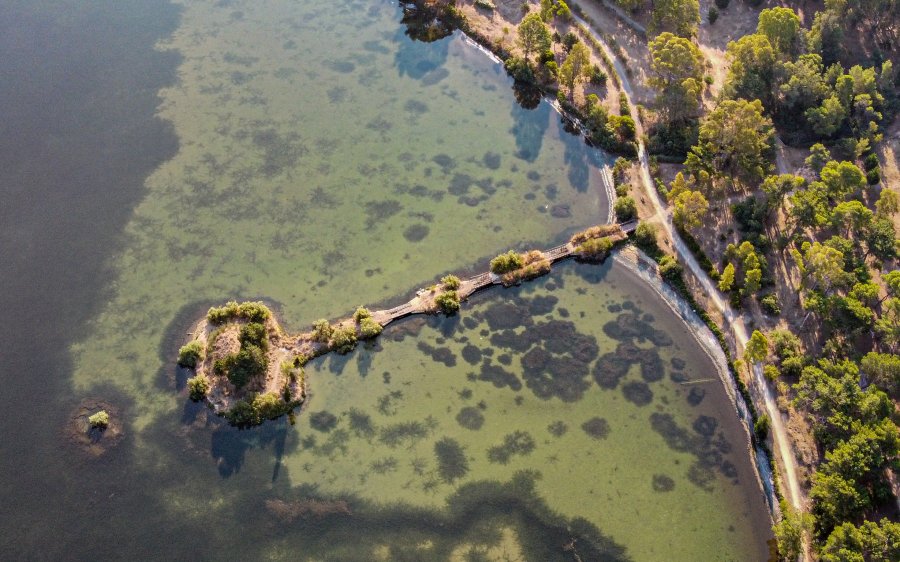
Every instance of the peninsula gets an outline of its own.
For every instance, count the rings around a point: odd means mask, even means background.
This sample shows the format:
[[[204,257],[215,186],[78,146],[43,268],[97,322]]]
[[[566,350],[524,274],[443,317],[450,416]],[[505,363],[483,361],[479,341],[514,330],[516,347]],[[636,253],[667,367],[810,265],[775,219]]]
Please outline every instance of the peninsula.
[[[269,308],[260,302],[230,302],[221,307],[210,308],[207,314],[191,331],[191,339],[179,350],[178,365],[195,370],[187,385],[191,400],[203,400],[235,426],[248,427],[287,415],[304,402],[307,390],[304,366],[311,359],[332,352],[344,354],[353,350],[359,341],[377,337],[389,322],[414,314],[455,314],[466,299],[476,291],[495,284],[511,286],[549,273],[553,263],[569,257],[592,263],[601,263],[617,243],[624,241],[637,227],[636,220],[624,223],[595,226],[573,235],[568,242],[545,251],[533,250],[522,253],[510,251],[491,260],[489,271],[463,280],[454,275],[446,275],[439,283],[418,291],[415,297],[407,302],[389,309],[373,311],[360,307],[349,317],[331,323],[324,319],[315,322],[310,331],[292,335],[285,333]]]

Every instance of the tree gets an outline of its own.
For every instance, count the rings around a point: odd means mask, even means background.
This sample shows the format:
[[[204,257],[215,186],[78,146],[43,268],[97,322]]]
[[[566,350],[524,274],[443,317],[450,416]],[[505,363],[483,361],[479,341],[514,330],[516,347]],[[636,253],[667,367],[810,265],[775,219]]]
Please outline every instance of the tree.
[[[574,89],[576,84],[581,81],[590,77],[591,66],[590,65],[590,53],[587,47],[581,41],[574,44],[560,69],[560,83],[564,84],[570,92],[570,96],[574,96]]]
[[[758,22],[757,33],[766,36],[774,48],[781,54],[790,55],[796,51],[800,30],[800,19],[792,9],[783,7],[776,7],[769,9],[765,9],[760,12]]]
[[[791,203],[790,214],[794,221],[795,228],[804,227],[814,228],[825,225],[830,222],[831,212],[824,184],[820,182],[814,182],[806,189],[795,192],[790,198]]]
[[[674,208],[673,221],[684,228],[691,229],[699,227],[709,208],[709,204],[707,200],[700,191],[695,191],[687,190],[681,192],[675,197],[673,202]]]
[[[746,269],[745,272],[743,292],[744,295],[751,295],[757,292],[761,285],[762,270],[758,268],[754,268]]]
[[[897,193],[885,187],[881,192],[878,200],[876,203],[876,213],[879,217],[886,218],[890,218],[900,210],[900,197],[898,197]]]
[[[803,512],[797,513],[785,499],[780,501],[781,520],[773,528],[778,546],[778,551],[782,560],[796,560],[802,552],[802,546],[803,536],[811,531],[813,524],[812,516]]]
[[[782,65],[779,74],[781,84],[779,88],[781,109],[786,113],[796,128],[804,127],[804,122],[791,119],[796,113],[803,113],[810,108],[817,107],[830,91],[823,75],[824,70],[821,57],[817,54],[805,54],[799,56],[796,61],[787,61]]]
[[[857,516],[864,510],[874,505],[877,495],[876,491],[884,469],[893,465],[900,445],[900,431],[888,417],[870,425],[857,425],[852,435],[825,454],[825,460],[820,466],[810,495],[816,503],[814,508],[821,527],[825,529]]]
[[[832,215],[832,224],[835,229],[843,228],[845,233],[848,238],[853,238],[855,234],[860,234],[871,225],[874,216],[872,212],[868,209],[859,201],[853,200],[840,203],[834,209]]]
[[[865,175],[856,165],[851,162],[844,161],[839,163],[835,161],[830,161],[823,168],[820,173],[821,182],[825,186],[826,192],[830,199],[837,202],[845,200],[850,195],[859,190],[863,189],[866,185]]]
[[[896,297],[892,297],[885,300],[882,304],[882,311],[880,316],[875,323],[875,330],[881,339],[882,343],[889,349],[895,351],[900,344],[900,298]]]
[[[803,255],[801,259],[797,251],[792,252],[799,268],[805,285],[811,278],[814,282],[812,289],[821,288],[822,292],[827,293],[834,288],[842,286],[848,282],[848,274],[843,270],[844,260],[843,252],[817,242],[805,242],[802,247]]]
[[[822,137],[828,138],[835,134],[840,128],[847,116],[847,109],[836,96],[832,95],[824,100],[819,107],[813,107],[806,110],[804,114],[807,120],[815,133]]]
[[[896,232],[892,221],[888,219],[879,217],[872,222],[865,236],[866,245],[869,253],[882,260],[888,260],[897,256],[898,241],[896,237]]]
[[[550,48],[551,44],[551,38],[550,33],[539,13],[532,13],[525,16],[518,27],[518,40],[527,64],[531,53],[542,52]]]
[[[733,177],[738,174],[746,182],[762,181],[771,165],[767,156],[770,151],[773,129],[771,120],[763,115],[762,105],[757,99],[751,102],[741,99],[723,101],[710,113],[700,126],[698,147],[694,147],[692,151],[699,160],[708,162],[714,170],[728,172]]]
[[[692,41],[664,31],[650,42],[651,64],[652,75],[649,83],[661,92],[658,104],[661,112],[665,113],[670,121],[677,121],[696,116],[699,110],[700,97],[703,87],[704,58],[697,46]]]
[[[735,269],[733,264],[729,263],[724,268],[720,278],[718,285],[719,290],[726,292],[732,289],[735,277]]]
[[[767,106],[770,106],[773,98],[773,90],[772,85],[775,75],[777,57],[774,49],[766,36],[759,34],[749,34],[727,44],[726,51],[729,67],[725,89],[727,96],[731,98],[757,99],[765,101]]]
[[[869,352],[863,358],[860,364],[861,370],[869,379],[873,383],[886,392],[894,394],[900,389],[900,356],[875,352]]]
[[[697,26],[700,22],[700,10],[698,0],[654,0],[650,23],[648,27],[651,35],[669,31],[679,36],[688,38],[696,34]]]
[[[805,186],[806,181],[803,177],[790,174],[783,174],[776,176],[767,176],[761,187],[764,192],[767,196],[767,202],[769,209],[776,209],[781,207],[786,196],[791,193],[801,189]]]
[[[750,364],[755,364],[764,360],[768,354],[768,341],[765,335],[758,330],[755,329],[746,345],[744,353],[744,359]]]
[[[900,560],[900,523],[895,523],[883,518],[879,524],[873,521],[863,521],[859,528],[850,522],[846,522],[836,527],[829,536],[820,553],[820,562],[888,562]]]
[[[805,159],[805,164],[813,170],[818,175],[826,164],[827,163],[832,160],[831,153],[825,146],[820,143],[815,143],[810,148],[810,155]]]

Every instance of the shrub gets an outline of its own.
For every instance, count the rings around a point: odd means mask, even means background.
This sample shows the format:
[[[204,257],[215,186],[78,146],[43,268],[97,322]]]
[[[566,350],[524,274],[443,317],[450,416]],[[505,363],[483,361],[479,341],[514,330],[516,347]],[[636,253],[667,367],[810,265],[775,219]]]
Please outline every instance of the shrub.
[[[880,171],[880,167],[876,167],[866,172],[866,180],[869,185],[877,185],[881,180]]]
[[[258,346],[251,344],[241,346],[241,350],[235,355],[229,358],[227,373],[228,380],[237,388],[241,388],[247,384],[252,377],[259,375],[265,372],[268,366],[268,361],[262,349]]]
[[[595,63],[592,68],[590,76],[590,82],[595,85],[602,87],[606,85],[608,78],[607,74],[597,65]]]
[[[222,307],[213,307],[208,310],[207,317],[208,321],[214,324],[219,324],[238,317],[244,318],[252,322],[256,322],[263,323],[271,317],[271,311],[261,302],[246,302],[239,304],[235,301],[231,301]]]
[[[263,323],[271,317],[271,311],[261,302],[244,302],[239,305],[239,310],[238,315],[243,318],[251,322],[259,323]]]
[[[570,51],[575,44],[579,42],[578,36],[573,32],[569,30],[562,38],[562,43],[566,51]]]
[[[268,342],[267,333],[265,325],[257,322],[250,322],[241,328],[239,337],[242,347],[248,345],[255,345],[264,351],[268,349]]]
[[[635,200],[631,197],[621,197],[616,200],[615,205],[615,212],[618,222],[624,222],[632,219],[636,216],[637,212]]]
[[[652,257],[656,257],[659,252],[656,236],[656,225],[650,223],[640,222],[635,231],[635,243],[637,247]]]
[[[806,363],[804,356],[794,356],[783,359],[781,363],[781,373],[786,376],[799,377]]]
[[[555,62],[555,55],[551,49],[547,49],[541,53],[539,59],[539,63],[544,64],[550,62]]]
[[[383,331],[383,326],[370,317],[366,317],[359,322],[360,336],[361,339],[371,339],[379,335]]]
[[[673,256],[667,255],[659,259],[659,272],[661,277],[665,280],[671,283],[676,284],[681,281],[682,267]]]
[[[355,348],[357,341],[357,337],[356,330],[352,327],[336,327],[333,332],[331,342],[331,346],[338,354],[347,354]]]
[[[588,240],[577,247],[576,251],[579,258],[585,261],[600,262],[606,258],[613,246],[613,242],[608,238],[598,238]]]
[[[779,378],[781,373],[778,368],[774,365],[765,365],[763,369],[764,376],[770,381],[775,381]]]
[[[780,315],[781,311],[779,303],[775,294],[770,294],[765,296],[760,299],[760,303],[762,307],[767,314],[775,316]]]
[[[879,163],[877,155],[874,153],[870,153],[863,159],[864,168],[866,171],[870,171],[874,169],[879,167]]]
[[[768,436],[771,423],[768,414],[763,414],[758,417],[754,423],[754,432],[759,442],[765,441]]]
[[[454,290],[450,290],[439,295],[435,298],[435,302],[440,310],[443,314],[451,315],[457,312],[460,307],[460,301],[458,293]]]
[[[729,6],[730,2],[730,0],[715,0],[715,5],[720,9],[725,9]]]
[[[208,311],[207,318],[210,323],[217,324],[223,323],[238,315],[239,307],[236,301],[232,301],[221,307],[211,307]]]
[[[250,403],[246,400],[238,400],[233,406],[225,415],[227,420],[234,425],[241,427],[254,425],[258,425],[261,421]]]
[[[109,424],[109,414],[105,410],[101,410],[90,416],[89,416],[88,420],[90,427],[100,429],[105,429]]]
[[[290,408],[289,404],[283,401],[279,395],[273,392],[268,392],[254,396],[251,405],[261,422],[267,419],[274,419],[286,413]]]
[[[448,275],[440,279],[444,289],[451,290],[457,290],[460,286],[460,280],[457,276],[453,275]]]
[[[196,402],[203,399],[206,395],[210,387],[208,379],[203,375],[197,375],[187,380],[187,386],[190,399]]]
[[[504,66],[510,76],[518,82],[531,83],[535,82],[534,74],[530,66],[525,59],[517,57],[511,57],[505,61]]]
[[[189,368],[195,368],[202,355],[204,347],[200,341],[194,340],[183,346],[180,349],[177,363],[181,366]]]
[[[711,6],[708,10],[708,20],[710,24],[710,25],[714,24],[717,20],[719,16],[719,12],[716,8]]]
[[[505,254],[501,254],[490,261],[490,272],[500,275],[521,268],[524,264],[522,256],[511,250]]]
[[[313,327],[312,337],[315,342],[326,343],[331,339],[334,329],[326,319],[320,319],[314,322]]]
[[[362,320],[367,318],[371,318],[371,314],[369,310],[364,307],[358,307],[353,315],[353,319],[357,324]]]

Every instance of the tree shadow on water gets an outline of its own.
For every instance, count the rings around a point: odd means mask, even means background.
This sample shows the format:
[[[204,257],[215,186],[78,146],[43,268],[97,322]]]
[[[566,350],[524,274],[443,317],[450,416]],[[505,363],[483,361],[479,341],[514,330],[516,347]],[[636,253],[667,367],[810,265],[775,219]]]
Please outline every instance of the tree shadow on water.
[[[210,445],[210,454],[216,461],[219,474],[223,478],[227,478],[240,471],[248,452],[254,448],[264,449],[272,444],[274,455],[275,465],[273,469],[272,481],[276,480],[279,474],[282,460],[286,452],[287,433],[290,429],[290,425],[285,417],[277,420],[266,422],[262,426],[246,429],[239,429],[231,426],[222,420],[211,434]]]
[[[604,153],[600,150],[589,145],[569,120],[563,117],[563,129],[567,134],[560,135],[565,147],[564,154],[564,161],[568,167],[567,175],[570,182],[578,192],[586,192],[590,185],[590,178],[591,168],[599,168],[604,165]]]
[[[544,136],[549,126],[551,109],[550,104],[541,103],[538,97],[538,103],[531,109],[518,104],[512,106],[511,113],[514,123],[510,133],[514,134],[517,149],[516,156],[528,162],[534,162],[540,153]]]

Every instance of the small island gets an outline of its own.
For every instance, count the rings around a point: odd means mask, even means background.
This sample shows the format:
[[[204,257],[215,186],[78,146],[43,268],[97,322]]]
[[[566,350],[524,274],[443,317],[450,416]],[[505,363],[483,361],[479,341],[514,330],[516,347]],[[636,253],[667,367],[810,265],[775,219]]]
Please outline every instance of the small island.
[[[373,311],[361,306],[348,318],[332,322],[322,319],[315,322],[310,331],[295,335],[286,334],[269,308],[261,302],[230,302],[221,307],[212,307],[191,332],[191,340],[179,349],[178,366],[194,370],[194,376],[186,380],[189,397],[195,401],[205,400],[216,412],[238,427],[250,427],[291,413],[305,401],[307,388],[304,366],[311,359],[332,352],[344,354],[353,350],[359,341],[376,338],[390,322],[412,314],[455,314],[463,301],[476,291],[494,284],[510,286],[550,273],[552,263],[570,257],[586,262],[601,263],[616,244],[627,239],[627,234],[635,230],[636,222],[627,223],[595,226],[576,234],[566,243],[546,251],[532,250],[522,253],[510,251],[491,259],[489,271],[465,280],[453,275],[444,276],[439,283],[418,291],[413,300],[390,309]]]

